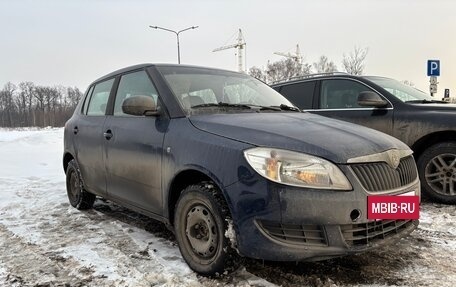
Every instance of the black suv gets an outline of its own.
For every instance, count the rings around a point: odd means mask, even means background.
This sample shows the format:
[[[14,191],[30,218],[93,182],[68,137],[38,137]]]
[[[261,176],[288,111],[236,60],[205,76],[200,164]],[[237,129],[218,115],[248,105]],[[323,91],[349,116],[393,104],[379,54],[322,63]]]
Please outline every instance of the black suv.
[[[278,91],[294,104],[305,111],[362,125],[381,131],[399,139],[411,147],[414,152],[422,185],[423,192],[434,200],[451,204],[456,204],[456,106],[443,101],[436,100],[426,93],[389,78],[370,76],[356,76],[340,73],[318,74],[305,76],[273,84],[272,87]]]
[[[244,74],[214,69],[179,65],[159,65],[145,64],[116,71],[93,82],[65,127],[63,166],[66,173],[67,191],[71,205],[80,209],[92,208],[96,195],[106,198],[166,223],[175,233],[182,255],[191,268],[203,274],[214,274],[235,263],[238,255],[268,260],[296,261],[321,259],[361,252],[400,238],[414,230],[419,220],[368,220],[367,215],[367,196],[386,195],[420,195],[420,186],[412,151],[399,140],[374,130],[345,122],[301,112],[282,96],[262,82]]]

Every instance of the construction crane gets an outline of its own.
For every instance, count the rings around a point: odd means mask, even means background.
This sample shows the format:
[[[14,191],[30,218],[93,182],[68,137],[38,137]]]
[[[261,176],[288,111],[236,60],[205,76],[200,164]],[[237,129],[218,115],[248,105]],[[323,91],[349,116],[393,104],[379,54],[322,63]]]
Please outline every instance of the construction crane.
[[[293,59],[294,60],[299,64],[303,63],[302,62],[302,57],[300,51],[299,44],[297,44],[296,47],[296,52],[294,54],[287,52],[289,53],[278,52],[274,52],[274,54],[282,56]]]
[[[224,46],[214,49],[213,52],[215,52],[228,49],[235,48],[237,49],[238,65],[238,71],[241,72],[245,72],[244,68],[243,55],[246,45],[241,29],[239,29],[237,40],[235,44]]]

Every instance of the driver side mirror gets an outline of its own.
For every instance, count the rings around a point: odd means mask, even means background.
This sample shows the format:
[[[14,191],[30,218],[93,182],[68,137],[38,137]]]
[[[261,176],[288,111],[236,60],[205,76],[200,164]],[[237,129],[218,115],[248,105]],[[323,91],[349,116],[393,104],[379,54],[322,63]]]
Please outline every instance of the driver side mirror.
[[[386,100],[385,100],[376,93],[371,91],[364,91],[359,94],[358,99],[358,105],[360,106],[373,107],[384,107],[388,104]]]
[[[122,106],[122,111],[126,114],[138,116],[159,116],[159,110],[158,110],[154,100],[152,97],[141,95],[137,95],[124,99]]]

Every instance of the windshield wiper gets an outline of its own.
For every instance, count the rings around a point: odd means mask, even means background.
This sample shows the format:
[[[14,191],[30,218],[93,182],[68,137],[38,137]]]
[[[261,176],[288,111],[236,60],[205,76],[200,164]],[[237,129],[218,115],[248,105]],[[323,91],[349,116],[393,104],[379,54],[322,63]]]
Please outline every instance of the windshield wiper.
[[[449,102],[438,100],[430,100],[425,99],[421,100],[414,100],[404,101],[407,103],[424,103],[422,104],[429,103],[443,103],[447,104]]]
[[[259,108],[259,110],[269,110],[276,111],[280,111],[282,110],[278,107],[273,106],[269,106],[253,105],[249,104],[249,106]]]
[[[250,109],[255,108],[261,110],[265,110],[280,111],[284,110],[291,111],[301,112],[300,109],[299,109],[295,107],[282,104],[279,106],[266,106],[251,104],[233,104],[224,102],[220,102],[218,103],[208,103],[191,106],[191,108],[195,108],[214,107],[220,107],[224,108],[226,107],[233,108]]]
[[[222,102],[218,102],[220,103],[210,103],[200,104],[192,106],[190,107],[192,108],[211,107],[229,107],[245,109],[250,109],[252,108],[248,105],[242,104],[233,104]]]
[[[270,106],[272,107],[281,109],[279,110],[292,111],[300,112],[302,111],[298,108],[293,106],[291,106],[284,104],[280,104],[280,106]]]

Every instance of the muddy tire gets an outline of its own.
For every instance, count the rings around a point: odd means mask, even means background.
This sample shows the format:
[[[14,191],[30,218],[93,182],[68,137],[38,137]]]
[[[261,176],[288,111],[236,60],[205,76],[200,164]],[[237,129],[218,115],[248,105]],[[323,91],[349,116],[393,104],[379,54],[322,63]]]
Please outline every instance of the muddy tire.
[[[432,146],[425,150],[418,159],[418,170],[421,181],[422,189],[423,193],[435,201],[448,204],[456,204],[456,142],[443,142]]]
[[[206,276],[210,276],[224,273],[225,271],[229,272],[236,268],[239,261],[237,253],[232,247],[232,243],[225,235],[231,221],[231,218],[228,207],[221,193],[213,184],[204,182],[196,185],[192,185],[183,190],[176,205],[174,216],[174,225],[176,237],[182,256],[190,267],[196,272]]]
[[[71,205],[76,208],[80,210],[88,209],[92,208],[93,204],[95,200],[96,196],[86,191],[83,186],[83,183],[78,164],[77,164],[76,160],[72,159],[68,164],[66,172],[66,182],[67,194]]]

